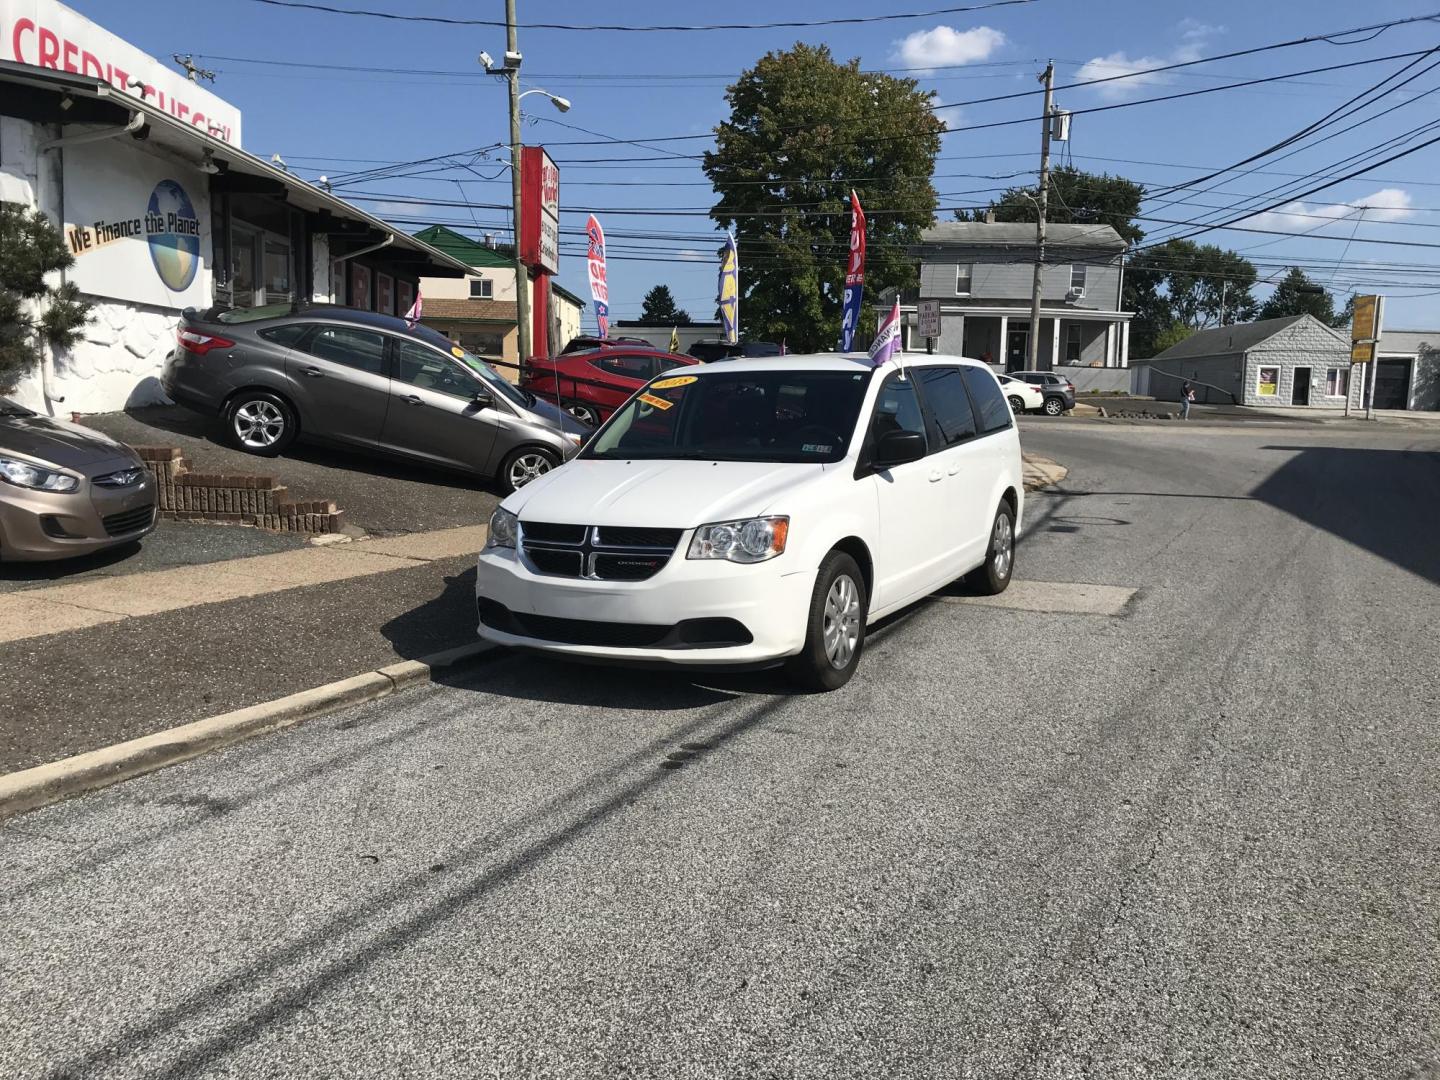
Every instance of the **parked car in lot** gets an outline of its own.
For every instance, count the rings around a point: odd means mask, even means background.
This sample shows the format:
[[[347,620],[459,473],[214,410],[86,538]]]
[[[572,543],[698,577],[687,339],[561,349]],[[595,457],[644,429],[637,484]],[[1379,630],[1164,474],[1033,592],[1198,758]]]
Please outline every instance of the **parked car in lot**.
[[[302,436],[497,478],[506,491],[520,487],[574,455],[589,430],[570,415],[505,380],[492,367],[433,330],[396,317],[335,306],[284,306],[250,309],[185,310],[177,332],[178,344],[166,362],[160,382],[173,400],[223,420],[228,437],[243,451],[271,457]]]
[[[1011,372],[1012,377],[1035,386],[1040,389],[1044,397],[1043,410],[1047,415],[1057,416],[1075,407],[1075,385],[1067,379],[1052,372],[1024,371]]]
[[[610,346],[566,354],[553,358],[532,358],[521,385],[539,398],[549,402],[556,402],[587,425],[597,426],[636,391],[653,378],[676,367],[699,364],[695,357],[650,348],[624,345]]]
[[[605,337],[582,335],[571,339],[561,351],[561,355],[590,350],[595,348],[625,346],[637,346],[643,348],[655,348],[651,342],[643,338],[622,336],[616,337]]]
[[[791,356],[695,367],[658,377],[614,414],[570,464],[507,498],[492,516],[487,546],[478,558],[476,597],[480,636],[499,643],[589,658],[688,665],[785,665],[798,684],[812,690],[836,689],[852,676],[863,649],[866,626],[966,574],[981,593],[999,593],[1010,583],[1024,496],[1017,428],[994,374],[978,362],[938,355],[909,358],[905,370],[835,354]]]
[[[688,350],[690,354],[706,362],[712,362],[741,357],[749,358],[778,356],[783,354],[781,346],[772,342],[754,341],[735,343],[730,343],[717,339],[706,339],[693,343]]]
[[[1034,410],[1044,409],[1045,396],[1040,387],[1008,375],[1000,374],[996,376],[1014,414],[1019,415]]]
[[[141,539],[156,527],[156,494],[150,472],[132,450],[102,434],[69,422],[42,416],[0,396],[0,561],[51,560],[86,554]]]

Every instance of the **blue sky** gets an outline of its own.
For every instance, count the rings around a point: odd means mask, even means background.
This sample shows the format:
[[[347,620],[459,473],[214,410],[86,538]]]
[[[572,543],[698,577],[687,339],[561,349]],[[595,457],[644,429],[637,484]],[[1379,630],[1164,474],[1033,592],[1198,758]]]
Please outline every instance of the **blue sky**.
[[[628,146],[564,146],[563,142],[595,138],[562,122],[622,140],[705,133],[726,116],[725,83],[766,52],[806,40],[877,69],[908,68],[946,104],[1031,88],[1047,57],[1057,63],[1057,84],[1440,10],[1391,0],[1358,5],[1330,0],[1216,0],[1202,8],[1143,0],[1038,0],[1030,4],[941,17],[856,26],[686,34],[521,30],[526,85],[566,96],[574,108],[562,116],[537,94],[527,99],[526,142],[545,144],[561,166],[562,206],[609,208],[599,215],[609,234],[612,319],[636,317],[644,291],[663,281],[698,319],[714,311],[713,237],[703,210],[714,198],[695,161]],[[194,53],[219,74],[214,91],[243,109],[245,148],[266,158],[276,152],[307,179],[499,144],[507,138],[504,83],[480,75],[478,52],[504,53],[504,30],[400,23],[280,9],[245,0],[196,0],[178,19],[173,3],[150,0],[70,0],[71,6],[153,54]],[[1263,278],[1293,260],[1343,292],[1354,286],[1388,292],[1387,324],[1394,328],[1440,326],[1440,287],[1440,250],[1369,243],[1375,239],[1440,243],[1439,143],[1247,225],[1313,233],[1303,239],[1219,230],[1204,237],[1256,259]],[[1408,61],[1394,60],[1264,86],[1078,116],[1065,155],[1081,166],[1163,187],[1235,161],[1303,127]],[[1420,23],[1356,44],[1313,44],[1057,95],[1062,107],[1080,109],[1440,45],[1440,24]],[[950,6],[938,0],[699,3],[519,1],[520,21],[643,24],[845,17]],[[1154,217],[1192,218],[1308,172],[1433,119],[1436,99],[1416,96],[1440,84],[1439,69],[1385,99],[1378,108],[1411,101],[1388,116],[1246,176],[1228,176],[1211,191],[1176,195],[1192,202],[1151,209]],[[384,216],[478,225],[502,235],[509,227],[505,210],[405,205],[398,197],[508,204],[509,172],[477,158],[471,167],[434,178],[378,179],[336,188]],[[980,204],[1038,164],[1038,131],[1029,124],[946,135],[935,182],[943,206]],[[336,5],[469,18],[504,18],[502,0],[335,0]],[[1037,104],[1019,101],[946,109],[952,127],[1035,115]],[[558,280],[588,299],[582,260],[567,253]],[[255,60],[350,66],[361,71],[265,66]],[[706,141],[661,144],[675,153],[700,153]],[[565,211],[561,229],[582,228],[584,211]],[[668,208],[668,213],[620,214],[625,208]],[[643,164],[595,159],[656,157]],[[1152,237],[1168,226],[1145,222]]]

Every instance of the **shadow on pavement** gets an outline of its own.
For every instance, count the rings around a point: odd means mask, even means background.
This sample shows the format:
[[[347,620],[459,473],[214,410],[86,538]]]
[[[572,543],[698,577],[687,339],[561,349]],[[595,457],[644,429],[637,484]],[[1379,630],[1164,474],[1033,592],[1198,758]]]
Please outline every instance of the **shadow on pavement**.
[[[134,541],[88,555],[59,560],[34,562],[0,562],[0,582],[25,581],[58,581],[80,574],[104,569],[122,563],[136,555],[141,549],[141,541]]]
[[[1260,449],[1295,454],[1253,490],[1252,497],[1366,550],[1432,582],[1440,584],[1440,452],[1321,446],[1293,446],[1271,445]]]

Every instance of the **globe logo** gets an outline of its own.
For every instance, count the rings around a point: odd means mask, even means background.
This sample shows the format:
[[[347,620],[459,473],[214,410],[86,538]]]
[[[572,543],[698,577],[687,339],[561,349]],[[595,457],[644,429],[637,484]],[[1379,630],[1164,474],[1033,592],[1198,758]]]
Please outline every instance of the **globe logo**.
[[[178,182],[167,179],[158,183],[149,199],[146,221],[147,238],[153,263],[162,282],[172,291],[183,292],[194,280],[200,264],[200,224],[191,200]]]

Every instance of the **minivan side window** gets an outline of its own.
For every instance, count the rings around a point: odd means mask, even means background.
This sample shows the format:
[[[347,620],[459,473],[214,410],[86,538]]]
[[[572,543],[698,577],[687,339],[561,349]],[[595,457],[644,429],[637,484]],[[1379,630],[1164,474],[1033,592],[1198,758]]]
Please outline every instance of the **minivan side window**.
[[[291,348],[300,348],[299,342],[314,328],[310,324],[298,323],[293,323],[276,327],[260,329],[256,333],[267,340],[279,345]]]
[[[1008,428],[1012,423],[1010,410],[995,378],[988,370],[966,366],[961,370],[966,387],[969,391],[977,416],[979,430],[983,434]]]
[[[958,367],[946,366],[942,367],[922,367],[917,369],[927,406],[943,446],[953,446],[977,434],[975,416]]]
[[[872,437],[876,440],[892,431],[914,432],[926,437],[926,427],[924,418],[912,379],[902,379],[898,372],[887,377],[876,399],[871,428]]]
[[[317,330],[306,346],[306,351],[319,358],[376,375],[384,375],[384,338],[381,333],[343,326],[323,326]]]

